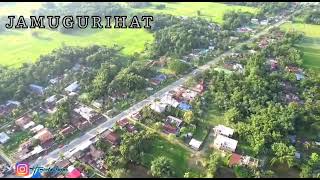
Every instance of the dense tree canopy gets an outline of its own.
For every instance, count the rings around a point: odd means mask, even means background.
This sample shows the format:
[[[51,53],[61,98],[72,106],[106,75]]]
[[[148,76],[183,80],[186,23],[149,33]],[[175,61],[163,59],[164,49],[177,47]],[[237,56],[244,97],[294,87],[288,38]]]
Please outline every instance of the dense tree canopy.
[[[175,173],[174,172],[174,168],[171,160],[164,156],[162,156],[155,158],[151,163],[151,173],[154,177],[158,177],[164,178],[173,177]]]
[[[234,11],[228,11],[230,12],[225,12],[223,16],[224,23],[223,24],[223,28],[231,30],[234,30],[239,27],[244,26],[250,22],[251,18],[253,18],[254,15],[253,14],[248,12]]]
[[[314,11],[308,12],[308,13],[305,17],[304,21],[306,22],[304,23],[313,24],[319,25],[320,23],[320,11],[318,10],[319,11]]]

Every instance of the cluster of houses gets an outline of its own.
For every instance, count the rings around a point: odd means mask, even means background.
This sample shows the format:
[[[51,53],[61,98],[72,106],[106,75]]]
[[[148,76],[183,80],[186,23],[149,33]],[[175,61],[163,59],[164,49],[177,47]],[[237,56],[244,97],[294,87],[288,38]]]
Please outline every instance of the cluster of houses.
[[[57,135],[61,135],[62,137],[66,137],[78,130],[82,131],[88,127],[102,116],[89,107],[81,105],[77,105],[73,110],[71,114],[70,124],[65,124],[62,128],[58,129],[57,133],[55,134],[47,128],[46,128],[41,124],[36,125],[31,116],[27,114],[19,118],[15,122],[15,131],[29,131],[33,136],[25,142],[21,144],[18,150],[17,155],[18,160],[25,160],[39,155],[43,152],[48,149],[54,144],[54,140]],[[7,135],[2,132],[0,139],[5,143],[8,139]]]
[[[293,73],[295,74],[297,82],[298,81],[299,81],[303,79],[304,79],[304,73],[302,69],[295,66],[286,66],[285,70],[288,72]]]
[[[258,165],[258,160],[249,156],[243,155],[245,156],[236,153],[236,149],[238,144],[237,140],[231,138],[234,133],[234,129],[227,127],[223,125],[218,125],[213,128],[214,135],[214,139],[213,148],[225,152],[232,153],[232,154],[229,161],[229,165],[231,166],[240,165],[253,167],[257,167]]]
[[[78,93],[80,89],[80,85],[77,80],[69,85],[64,89],[66,95],[71,96],[77,95],[77,91]],[[29,90],[30,92],[39,96],[44,96],[46,91],[48,88],[47,86],[45,89],[45,87],[38,85],[34,84],[30,84],[29,86]],[[55,84],[59,82],[59,78],[49,79],[50,84],[54,85]]]
[[[236,31],[239,33],[254,33],[254,30],[252,28],[248,27],[239,27],[241,28],[237,28]]]
[[[124,118],[122,119],[118,121],[117,120],[117,124],[120,128],[121,129],[126,131],[130,133],[136,133],[138,132],[136,127],[131,123],[129,122],[128,118]]]
[[[108,166],[104,163],[105,153],[104,151],[98,149],[94,143],[89,146],[73,154],[73,156],[67,159],[60,159],[57,161],[49,162],[50,166],[67,169],[68,171],[64,174],[51,174],[46,177],[67,178],[82,178],[87,177],[86,173],[84,172],[85,168],[83,164],[88,165],[94,169],[103,173],[108,170]],[[121,139],[120,135],[113,129],[111,128],[102,133],[100,139],[101,137],[102,142],[114,147],[120,145]],[[121,129],[129,133],[134,133],[138,132],[137,128],[130,122],[128,118],[124,118],[116,122],[117,126]],[[76,166],[75,162],[81,162],[81,164]]]
[[[192,110],[192,106],[190,104],[196,97],[204,92],[205,88],[204,82],[202,81],[195,86],[196,87],[188,88],[181,86],[173,90],[168,92],[161,97],[159,101],[154,101],[156,102],[151,103],[150,108],[154,111],[160,113],[164,113],[167,109],[167,107],[172,107],[177,108],[183,111],[187,111]],[[162,132],[166,134],[171,134],[178,135],[184,123],[183,120],[173,116],[168,116],[163,120],[162,125]],[[189,145],[193,148],[197,150],[199,149],[202,143],[202,142],[199,141],[195,139],[191,139],[189,143]],[[138,113],[134,113],[131,117],[136,120],[139,120],[141,116],[139,112]]]
[[[275,31],[277,32],[274,32],[268,35],[265,35],[261,36],[259,42],[257,42],[259,47],[262,49],[264,49],[271,43],[275,41],[283,39],[284,35],[284,33],[280,31]]]
[[[8,101],[6,102],[8,103],[0,105],[0,117],[6,117],[11,114],[12,111],[17,108],[21,106],[21,103],[17,101],[14,101],[10,100]]]

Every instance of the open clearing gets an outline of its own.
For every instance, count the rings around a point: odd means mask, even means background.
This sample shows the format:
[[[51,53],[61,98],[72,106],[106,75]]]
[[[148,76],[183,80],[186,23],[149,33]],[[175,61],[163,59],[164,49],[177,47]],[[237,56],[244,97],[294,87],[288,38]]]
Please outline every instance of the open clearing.
[[[293,23],[295,24],[289,23],[285,23],[280,27],[286,30],[290,30],[295,29],[293,30],[304,32],[305,36],[303,40],[297,44],[295,45],[304,53],[303,60],[304,60],[303,65],[308,68],[312,68],[320,71],[320,25],[316,25],[297,23]]]
[[[148,167],[150,167],[153,159],[160,156],[165,156],[169,158],[173,161],[174,167],[176,167],[176,172],[178,177],[182,177],[187,169],[188,169],[188,163],[187,163],[190,156],[190,153],[183,148],[177,144],[173,144],[166,140],[160,137],[158,137],[151,145],[150,143],[150,148],[143,158],[143,164]]]
[[[124,47],[123,53],[127,54],[131,54],[142,51],[144,48],[145,43],[153,40],[152,34],[147,32],[143,29],[107,29],[95,31],[90,30],[73,35],[63,34],[57,31],[53,31],[45,29],[37,30],[39,36],[35,37],[31,35],[33,30],[14,30],[0,34],[0,53],[1,55],[0,64],[7,66],[19,67],[23,62],[33,62],[37,60],[40,55],[46,54],[57,48],[61,47],[63,45],[86,46],[95,44],[102,45],[112,46],[116,44]]]
[[[220,3],[204,2],[179,2],[163,3],[153,2],[151,7],[142,8],[137,11],[148,12],[161,13],[165,14],[169,14],[177,16],[198,16],[196,11],[200,10],[200,17],[209,20],[219,23],[222,23],[223,14],[227,11],[232,10],[237,10],[250,12],[254,13],[259,12],[257,8],[248,7],[244,6],[240,6],[228,5]],[[156,9],[156,5],[160,5],[158,4],[165,4],[166,8],[160,10]]]

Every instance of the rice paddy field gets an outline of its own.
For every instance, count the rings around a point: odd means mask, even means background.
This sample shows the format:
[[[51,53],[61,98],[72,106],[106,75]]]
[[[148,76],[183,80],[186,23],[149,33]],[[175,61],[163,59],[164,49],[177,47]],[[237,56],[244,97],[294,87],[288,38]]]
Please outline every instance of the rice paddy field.
[[[37,61],[39,56],[45,54],[50,53],[54,49],[61,47],[63,45],[86,46],[95,44],[102,45],[112,46],[116,44],[124,47],[123,52],[125,54],[131,54],[142,51],[146,42],[154,40],[152,34],[142,29],[109,29],[87,32],[83,32],[71,35],[45,29],[38,30],[38,36],[36,37],[32,36],[32,30],[20,30],[22,31],[15,30],[0,34],[0,52],[1,56],[0,60],[0,64],[7,66],[19,67],[23,62],[32,62]]]
[[[304,32],[304,37],[302,41],[296,44],[297,47],[304,53],[303,58],[303,64],[305,67],[314,69],[320,71],[320,25],[315,25],[300,23],[286,23],[281,26],[282,29],[287,30],[292,30]]]
[[[138,11],[146,12],[150,12],[159,13],[169,14],[177,16],[198,16],[197,12],[199,9],[200,13],[200,17],[209,20],[216,22],[221,24],[223,21],[223,14],[227,11],[231,10],[249,12],[255,13],[259,11],[259,9],[250,7],[242,6],[227,5],[222,3],[204,2],[180,2],[162,3],[154,2],[153,1],[152,6],[146,8],[142,8]],[[156,9],[156,5],[160,5],[161,4],[165,4],[166,8],[160,10]]]
[[[123,52],[125,54],[131,54],[143,51],[145,43],[154,41],[153,35],[142,29],[107,29],[96,31],[88,30],[75,34],[65,34],[55,31],[43,29],[31,30],[11,30],[0,34],[0,65],[12,67],[19,67],[22,63],[29,62],[36,62],[40,56],[51,52],[51,51],[64,45],[69,45],[86,46],[94,44],[110,46],[116,44],[124,47]],[[228,10],[237,10],[253,12],[257,12],[258,9],[247,7],[226,5],[221,3],[201,2],[176,2],[172,3],[153,3],[149,8],[133,9],[139,12],[143,11],[176,15],[181,16],[197,16],[197,12],[199,9],[201,13],[201,17],[220,23],[222,22],[223,13]],[[0,3],[0,16],[19,15],[30,16],[33,10],[41,7],[42,3],[38,2],[24,2],[20,3]],[[166,4],[166,9],[158,10],[154,7],[160,4]],[[32,31],[37,31],[38,36],[32,36]]]
[[[132,54],[136,52],[140,52],[144,50],[144,46],[146,42],[153,42],[153,35],[142,29],[107,29],[92,31],[94,30],[87,30],[74,34],[64,34],[59,32],[46,29],[31,29],[26,30],[9,30],[3,33],[0,33],[0,65],[12,67],[19,67],[22,63],[29,62],[36,62],[40,56],[49,53],[53,50],[62,46],[62,45],[85,46],[96,44],[101,45],[112,46],[116,44],[124,47],[123,52],[125,54]],[[35,3],[22,2],[24,3],[8,3],[0,4],[0,16],[6,16],[14,14],[28,16],[32,14],[32,10],[34,10],[41,7],[41,3],[33,2]],[[32,36],[32,32],[37,31],[38,36]]]

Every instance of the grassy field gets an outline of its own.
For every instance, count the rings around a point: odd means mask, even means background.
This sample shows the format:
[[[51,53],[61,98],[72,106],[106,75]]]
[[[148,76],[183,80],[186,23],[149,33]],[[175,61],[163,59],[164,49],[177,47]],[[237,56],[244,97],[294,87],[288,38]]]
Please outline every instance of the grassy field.
[[[0,34],[0,53],[1,55],[0,64],[4,65],[17,67],[25,62],[33,62],[37,60],[40,55],[46,54],[57,48],[61,47],[62,44],[69,45],[85,46],[93,44],[112,46],[112,45],[117,44],[121,46],[124,46],[123,53],[127,54],[131,54],[142,51],[144,48],[145,42],[153,40],[153,35],[142,29],[107,29],[96,31],[88,31],[70,35],[63,34],[59,32],[43,29],[38,31],[40,36],[36,37],[31,35],[33,30],[20,30],[22,31],[14,30]]]
[[[166,3],[162,3],[154,2],[151,7],[143,8],[137,11],[148,12],[152,12],[159,13],[170,14],[178,16],[197,16],[197,11],[200,10],[200,16],[209,20],[211,20],[218,23],[222,23],[223,22],[222,18],[224,13],[225,12],[229,10],[238,10],[256,13],[259,10],[256,8],[254,8],[242,6],[236,6],[226,5],[221,3],[203,2],[184,2]],[[165,4],[166,8],[160,10],[155,8],[155,5],[159,5],[160,4]]]
[[[314,25],[298,23],[290,24],[292,23],[286,23],[281,26],[282,29],[286,30],[290,30],[294,29],[295,31],[299,31],[304,32],[305,36],[303,40],[299,43],[295,45],[304,53],[303,59],[304,61],[303,65],[308,68],[311,68],[316,69],[320,71],[320,25]]]
[[[197,126],[197,127],[194,134],[194,138],[198,140],[203,141],[207,135],[209,131],[209,128],[221,124],[226,125],[226,121],[225,123],[223,116],[223,113],[219,112],[213,105],[211,105],[208,110],[204,118],[204,123],[201,124]]]
[[[145,154],[143,161],[143,164],[150,168],[151,164],[151,163],[154,158],[161,156],[165,156],[171,159],[172,159],[176,172],[178,177],[183,177],[184,173],[188,168],[188,160],[190,156],[190,153],[186,150],[177,144],[173,144],[166,140],[161,138],[162,137],[158,137],[150,146],[149,152]]]
[[[224,118],[223,113],[222,113],[213,105],[212,104],[209,108],[208,112],[206,114],[206,118],[205,116],[204,122],[208,123],[207,124],[207,126],[215,126],[219,124],[221,124],[226,125],[226,121],[225,123]]]
[[[9,136],[10,138],[4,145],[4,152],[8,155],[12,155],[19,146],[21,144],[31,137],[31,134],[29,132],[25,131],[19,131]]]

